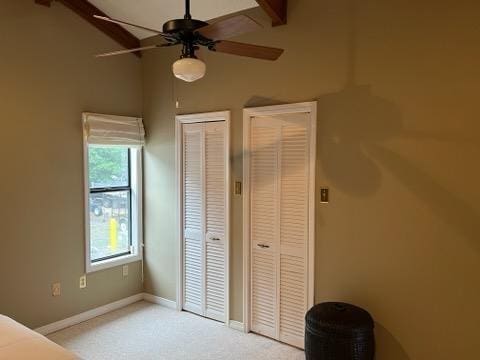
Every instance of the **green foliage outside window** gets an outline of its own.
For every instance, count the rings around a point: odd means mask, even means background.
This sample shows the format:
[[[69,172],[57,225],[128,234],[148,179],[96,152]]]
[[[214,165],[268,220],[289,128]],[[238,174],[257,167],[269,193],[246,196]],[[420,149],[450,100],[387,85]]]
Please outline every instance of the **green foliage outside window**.
[[[112,147],[98,147],[90,146],[88,150],[89,172],[89,182],[91,188],[98,187],[105,187],[124,186],[128,185],[128,148]]]

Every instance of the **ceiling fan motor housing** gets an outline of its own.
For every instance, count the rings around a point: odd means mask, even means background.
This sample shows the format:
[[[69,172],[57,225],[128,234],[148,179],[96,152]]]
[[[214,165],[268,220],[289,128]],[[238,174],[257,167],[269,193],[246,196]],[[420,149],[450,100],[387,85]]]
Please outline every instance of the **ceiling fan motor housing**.
[[[206,22],[194,19],[175,19],[166,22],[163,26],[163,32],[171,34],[178,33],[184,33],[193,32],[200,28],[209,25]]]

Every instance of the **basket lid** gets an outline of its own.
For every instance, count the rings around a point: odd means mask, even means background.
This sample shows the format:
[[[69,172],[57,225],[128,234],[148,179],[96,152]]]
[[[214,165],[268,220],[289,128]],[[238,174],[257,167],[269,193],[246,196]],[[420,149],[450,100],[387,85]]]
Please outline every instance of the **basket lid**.
[[[325,302],[314,306],[306,313],[306,325],[311,328],[324,331],[349,334],[360,333],[370,331],[374,328],[374,322],[372,317],[366,310],[351,304],[339,302]]]

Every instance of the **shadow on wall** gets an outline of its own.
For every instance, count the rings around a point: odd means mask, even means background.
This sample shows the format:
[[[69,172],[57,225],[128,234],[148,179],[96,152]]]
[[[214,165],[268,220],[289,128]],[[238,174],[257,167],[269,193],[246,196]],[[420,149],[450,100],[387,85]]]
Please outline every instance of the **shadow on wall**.
[[[381,172],[377,165],[369,156],[366,150],[367,145],[381,142],[399,135],[402,129],[401,113],[394,103],[380,97],[373,95],[369,85],[357,85],[349,84],[341,91],[321,96],[317,99],[318,104],[317,145],[317,172],[322,166],[324,174],[316,173],[319,179],[325,175],[327,180],[346,193],[358,196],[368,196],[377,190],[381,182]],[[254,96],[248,100],[244,107],[254,107],[284,104],[287,102],[276,99]]]
[[[398,106],[389,100],[380,97],[373,94],[369,85],[356,85],[357,31],[357,0],[349,0],[349,38],[347,47],[348,55],[348,64],[345,88],[338,92],[324,95],[318,98],[318,137],[317,158],[319,163],[317,169],[317,178],[321,178],[319,168],[322,167],[325,177],[334,185],[351,196],[367,196],[373,194],[381,185],[381,175],[380,166],[388,170],[401,181],[410,191],[427,204],[438,217],[472,242],[479,252],[477,225],[480,217],[473,207],[456,196],[421,169],[417,168],[399,155],[384,147],[382,143],[389,139],[399,137],[424,140],[428,139],[440,141],[459,142],[458,137],[447,134],[428,134],[404,129],[401,112]],[[474,143],[473,139],[461,139],[462,142]],[[317,217],[317,223],[321,223],[321,219]]]
[[[420,199],[444,222],[452,227],[465,238],[470,240],[475,249],[480,252],[480,245],[478,241],[478,224],[480,217],[473,207],[454,194],[425,172],[398,154],[385,147],[382,143],[391,138],[400,137],[424,139],[428,138],[440,141],[454,141],[448,136],[418,134],[404,129],[400,109],[392,102],[372,94],[370,86],[349,85],[340,92],[321,96],[318,100],[318,138],[317,157],[318,161],[317,176],[320,180],[319,170],[321,166],[328,181],[346,193],[355,196],[368,196],[377,190],[381,182],[380,167],[386,169],[406,186],[414,195]],[[317,223],[322,221],[317,216]]]
[[[388,330],[378,323],[375,323],[376,354],[376,360],[410,360],[410,358],[402,346],[394,337]]]
[[[244,108],[259,107],[269,106],[286,104],[287,102],[275,99],[258,96],[253,96],[245,103]]]
[[[341,190],[351,195],[366,196],[375,192],[381,184],[381,172],[376,164],[368,155],[364,146],[381,142],[398,135],[402,128],[401,113],[394,103],[380,97],[373,95],[369,85],[352,85],[338,92],[321,96],[318,100],[318,139],[317,158],[328,180]]]
[[[400,109],[392,102],[373,94],[370,85],[356,85],[357,45],[358,39],[357,24],[358,0],[348,0],[348,41],[346,45],[347,55],[346,84],[343,89],[335,93],[322,95],[318,99],[318,139],[317,158],[320,163],[328,180],[345,193],[356,196],[368,196],[375,192],[381,184],[381,172],[376,163],[370,159],[365,149],[365,145],[384,141],[399,135],[402,129],[402,118]]]

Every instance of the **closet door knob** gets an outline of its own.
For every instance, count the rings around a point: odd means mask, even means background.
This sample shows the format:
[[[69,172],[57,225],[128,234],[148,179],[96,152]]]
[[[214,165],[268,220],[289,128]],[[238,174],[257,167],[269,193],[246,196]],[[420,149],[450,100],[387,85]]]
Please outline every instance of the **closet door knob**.
[[[220,238],[215,237],[211,237],[210,240],[215,241],[220,241]]]
[[[269,248],[270,246],[269,245],[261,244],[257,244],[258,247],[263,248]]]

